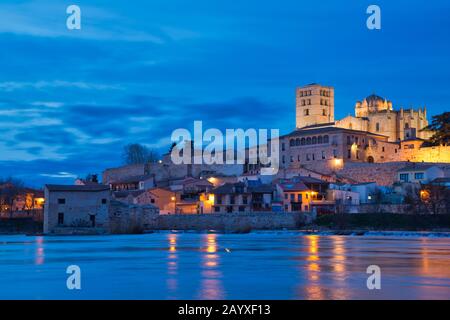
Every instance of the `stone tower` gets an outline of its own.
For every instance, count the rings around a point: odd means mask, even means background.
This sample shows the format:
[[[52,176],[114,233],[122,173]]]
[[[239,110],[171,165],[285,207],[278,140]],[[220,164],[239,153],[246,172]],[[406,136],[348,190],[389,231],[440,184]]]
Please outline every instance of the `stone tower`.
[[[296,128],[300,128],[308,126],[330,123],[334,122],[334,87],[322,86],[318,84],[310,84],[296,89]]]

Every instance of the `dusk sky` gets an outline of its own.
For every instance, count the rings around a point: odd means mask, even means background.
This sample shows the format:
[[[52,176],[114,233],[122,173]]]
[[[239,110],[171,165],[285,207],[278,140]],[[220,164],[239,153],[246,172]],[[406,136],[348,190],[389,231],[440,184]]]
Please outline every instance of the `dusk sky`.
[[[145,144],[161,153],[168,150],[172,130],[179,128],[191,128],[194,120],[203,120],[205,128],[279,128],[281,133],[287,133],[295,127],[295,87],[315,82],[335,87],[335,115],[337,119],[353,113],[354,103],[373,93],[392,100],[395,108],[428,106],[429,117],[448,110],[450,98],[450,0],[388,1],[303,1],[299,0],[259,1],[170,0],[122,1],[101,0],[45,1],[21,1],[1,0],[0,9],[0,177],[14,176],[23,180],[29,185],[38,187],[45,183],[72,183],[75,177],[93,173],[101,173],[104,169],[122,164],[121,152],[125,144],[135,142]],[[382,12],[382,29],[371,31],[366,28],[366,8],[371,4],[380,5]],[[66,29],[66,7],[71,4],[80,5],[82,13],[82,30]]]

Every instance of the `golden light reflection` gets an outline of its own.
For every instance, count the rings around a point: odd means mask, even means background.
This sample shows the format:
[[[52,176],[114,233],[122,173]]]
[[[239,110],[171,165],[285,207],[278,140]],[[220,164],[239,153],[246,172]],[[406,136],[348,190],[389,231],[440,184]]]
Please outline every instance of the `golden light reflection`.
[[[321,270],[319,262],[320,262],[319,251],[319,235],[310,235],[306,237],[308,248],[308,255],[306,260],[310,262],[307,265],[307,272],[308,284],[306,288],[306,298],[316,300],[320,299],[324,299],[324,294],[323,290],[318,282],[320,281],[320,272]]]
[[[44,238],[45,237],[40,236],[36,238],[36,244],[35,263],[37,265],[42,265],[45,261],[44,239]]]
[[[168,234],[169,250],[167,268],[168,277],[166,281],[169,294],[168,299],[177,299],[176,294],[178,287],[178,278],[177,280],[178,272],[178,261],[177,246],[177,242],[178,234]]]
[[[221,279],[222,275],[220,269],[220,264],[218,252],[217,238],[217,234],[207,234],[204,239],[206,246],[205,253],[202,257],[202,273],[201,271],[202,278],[200,292],[200,299],[211,299],[215,300],[224,298],[223,289]]]
[[[333,248],[332,247],[333,257],[331,262],[332,264],[332,278],[335,283],[333,286],[333,290],[330,291],[330,298],[334,300],[345,299],[349,298],[348,292],[346,281],[347,277],[346,270],[346,253],[345,244],[346,238],[341,236],[334,236],[331,237]]]

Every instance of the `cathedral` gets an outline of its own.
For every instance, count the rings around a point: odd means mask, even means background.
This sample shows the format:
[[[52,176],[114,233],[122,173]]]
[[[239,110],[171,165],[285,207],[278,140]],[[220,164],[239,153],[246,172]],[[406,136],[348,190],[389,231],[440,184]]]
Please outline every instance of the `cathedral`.
[[[394,110],[392,102],[374,94],[371,95],[361,101],[357,101],[355,105],[355,115],[346,117],[340,120],[334,120],[334,90],[332,87],[322,86],[318,84],[312,84],[297,89],[296,116],[296,127],[299,129],[311,126],[323,125],[327,124],[342,128],[367,132],[388,137],[388,141],[395,142],[417,138],[426,140],[430,137],[430,132],[420,130],[428,125],[427,112],[425,107],[416,109],[404,109]]]
[[[312,84],[296,89],[296,129],[290,133],[280,137],[280,168],[288,170],[302,168],[307,168],[326,172],[342,170],[347,164],[358,163],[420,162],[450,162],[450,147],[438,146],[429,146],[425,143],[432,133],[427,131],[422,131],[428,124],[426,108],[394,110],[392,102],[388,100],[373,94],[355,104],[355,116],[348,116],[340,120],[334,120],[334,87]],[[253,170],[250,165],[246,170]]]

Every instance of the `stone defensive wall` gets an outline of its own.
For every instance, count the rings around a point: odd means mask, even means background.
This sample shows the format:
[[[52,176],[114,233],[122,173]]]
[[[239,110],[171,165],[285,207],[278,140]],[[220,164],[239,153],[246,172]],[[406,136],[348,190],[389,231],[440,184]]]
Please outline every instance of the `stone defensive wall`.
[[[206,214],[184,215],[179,214],[171,215],[163,215],[155,216],[152,223],[147,226],[147,230],[215,230],[219,231],[243,233],[253,230],[262,230],[269,229],[273,230],[280,229],[295,229],[312,221],[312,215],[305,213],[284,213],[262,212],[253,212],[249,213],[235,213],[213,214]]]

